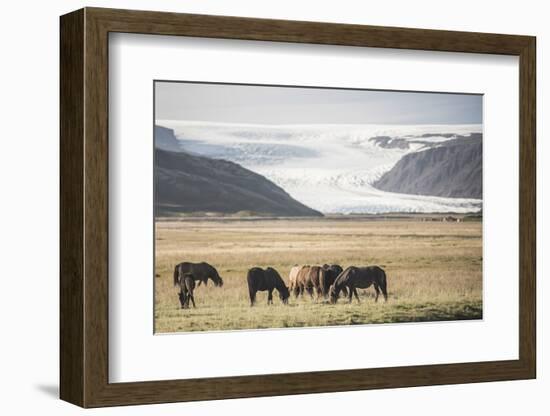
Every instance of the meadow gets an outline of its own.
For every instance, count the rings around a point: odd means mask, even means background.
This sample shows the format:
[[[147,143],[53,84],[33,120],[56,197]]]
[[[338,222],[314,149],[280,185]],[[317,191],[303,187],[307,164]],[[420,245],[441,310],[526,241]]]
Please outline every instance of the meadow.
[[[478,221],[450,222],[428,221],[412,216],[404,219],[394,218],[373,220],[366,218],[262,219],[217,218],[157,220],[155,236],[155,333],[362,324],[477,319],[482,319],[482,223]],[[248,269],[255,266],[275,268],[287,283],[289,270],[295,264],[321,265],[325,263],[339,264],[344,268],[351,265],[378,265],[386,269],[389,301],[374,303],[374,289],[359,290],[361,301],[350,304],[342,297],[335,306],[323,299],[313,300],[307,296],[297,299],[292,295],[288,306],[282,305],[275,290],[273,305],[267,306],[267,292],[258,292],[256,306],[250,307],[246,277]],[[224,282],[223,287],[214,287],[212,281],[195,289],[196,309],[181,309],[173,282],[173,266],[182,261],[198,262],[205,261],[216,267]]]

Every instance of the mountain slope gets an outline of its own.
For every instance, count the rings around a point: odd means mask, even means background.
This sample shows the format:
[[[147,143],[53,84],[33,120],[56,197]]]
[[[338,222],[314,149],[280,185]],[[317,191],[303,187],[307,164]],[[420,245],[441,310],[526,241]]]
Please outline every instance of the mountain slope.
[[[243,211],[251,211],[259,213],[281,216],[321,216],[322,214],[306,206],[295,200],[281,188],[262,176],[229,161],[188,154],[184,152],[173,152],[155,148],[155,187],[156,215],[168,215],[186,212],[209,212],[232,213]]]
[[[178,152],[183,151],[177,139],[174,134],[174,130],[161,126],[155,125],[154,135],[155,143],[155,148],[170,151]]]
[[[373,186],[381,190],[398,193],[458,198],[482,198],[482,147],[481,134],[468,138],[462,138],[445,142],[436,147],[422,151],[407,154],[390,170],[381,176],[379,180],[373,183]]]

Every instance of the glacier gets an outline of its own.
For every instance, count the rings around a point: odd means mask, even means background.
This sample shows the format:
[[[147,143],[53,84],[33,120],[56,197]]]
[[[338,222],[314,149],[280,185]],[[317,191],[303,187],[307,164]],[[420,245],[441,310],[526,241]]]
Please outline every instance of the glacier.
[[[482,132],[481,124],[465,125],[389,125],[363,124],[266,125],[173,120],[156,120],[156,124],[173,129],[183,151],[213,158],[230,160],[269,179],[281,187],[295,199],[312,208],[327,214],[356,214],[453,212],[460,213],[480,212],[483,202],[477,199],[433,197],[385,192],[374,188],[371,184],[384,173],[392,168],[405,154],[422,151],[458,136],[464,136]]]

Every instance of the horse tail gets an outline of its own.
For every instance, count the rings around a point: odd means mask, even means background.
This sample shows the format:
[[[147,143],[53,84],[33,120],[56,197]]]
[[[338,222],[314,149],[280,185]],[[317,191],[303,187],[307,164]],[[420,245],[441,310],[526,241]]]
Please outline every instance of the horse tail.
[[[253,284],[253,278],[252,269],[249,269],[247,273],[247,282],[249,287],[251,287]]]
[[[173,279],[174,283],[174,286],[177,286],[179,282],[179,265],[176,265],[174,269]]]
[[[250,302],[250,306],[253,306],[255,302],[256,298],[256,292],[252,270],[253,269],[250,269],[247,274],[247,281],[248,285]]]
[[[387,300],[387,277],[385,271],[382,269],[381,268],[382,275],[381,277],[380,288],[383,294],[385,300]]]

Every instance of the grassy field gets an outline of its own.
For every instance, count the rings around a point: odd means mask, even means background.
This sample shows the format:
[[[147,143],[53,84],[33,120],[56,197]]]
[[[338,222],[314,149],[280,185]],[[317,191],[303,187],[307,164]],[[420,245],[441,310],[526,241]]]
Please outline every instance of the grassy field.
[[[210,330],[224,330],[426,321],[480,319],[482,315],[482,222],[423,222],[418,219],[373,221],[359,218],[348,220],[326,219],[276,220],[205,219],[156,222],[155,332],[159,333]],[[373,288],[360,291],[361,303],[348,304],[342,297],[335,306],[322,300],[313,301],[307,297],[296,299],[292,296],[288,306],[282,305],[275,290],[273,306],[267,306],[267,292],[258,292],[256,307],[249,307],[246,271],[253,266],[275,267],[286,282],[291,267],[296,264],[336,263],[345,268],[350,265],[381,265],[387,272],[389,298],[386,304],[382,299],[375,305]],[[224,281],[223,288],[214,287],[212,282],[195,290],[196,309],[181,310],[173,281],[174,265],[184,260],[194,262],[205,261],[217,268]]]

